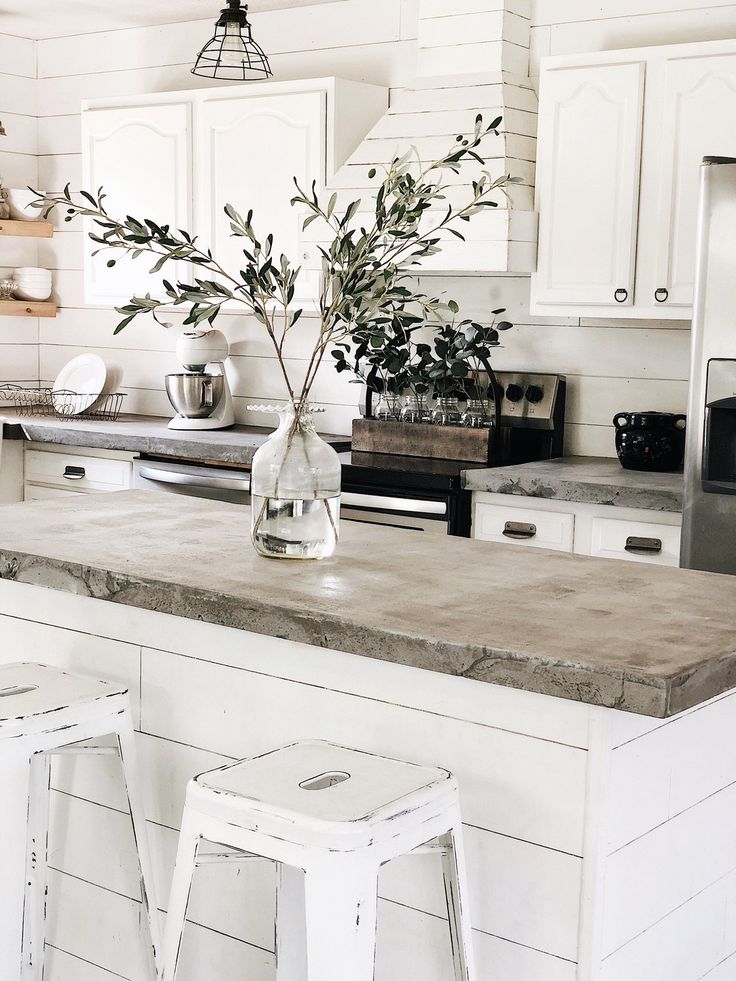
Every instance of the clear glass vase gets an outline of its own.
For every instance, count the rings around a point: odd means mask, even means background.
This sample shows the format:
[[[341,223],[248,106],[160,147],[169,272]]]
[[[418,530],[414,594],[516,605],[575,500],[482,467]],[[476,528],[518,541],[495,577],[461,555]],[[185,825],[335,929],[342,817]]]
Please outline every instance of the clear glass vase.
[[[482,428],[490,428],[491,422],[487,404],[483,399],[468,399],[465,410],[462,415],[461,423],[464,427],[477,429]]]
[[[431,413],[431,421],[434,425],[443,426],[456,426],[460,425],[462,415],[458,398],[454,396],[444,396],[436,398],[436,403]]]
[[[254,455],[251,474],[251,538],[257,552],[266,557],[296,559],[321,559],[334,554],[339,535],[339,520],[341,465],[336,451],[316,433],[311,407],[290,403],[284,406],[250,406],[253,410],[278,412],[280,417],[279,427]]]
[[[406,397],[405,404],[401,412],[401,421],[415,423],[428,423],[430,420],[430,412],[426,396],[422,395],[410,395]]]
[[[375,408],[374,414],[376,419],[382,421],[399,421],[401,414],[401,400],[400,396],[393,394],[383,394],[380,398]]]

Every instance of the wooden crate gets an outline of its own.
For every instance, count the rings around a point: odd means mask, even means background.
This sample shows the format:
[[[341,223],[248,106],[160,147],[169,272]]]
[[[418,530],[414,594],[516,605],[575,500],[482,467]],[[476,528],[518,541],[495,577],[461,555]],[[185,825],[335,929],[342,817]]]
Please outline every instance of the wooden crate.
[[[494,453],[493,429],[473,429],[457,426],[440,426],[416,423],[390,422],[360,418],[353,420],[352,439],[352,450],[363,452],[484,463],[490,462]]]

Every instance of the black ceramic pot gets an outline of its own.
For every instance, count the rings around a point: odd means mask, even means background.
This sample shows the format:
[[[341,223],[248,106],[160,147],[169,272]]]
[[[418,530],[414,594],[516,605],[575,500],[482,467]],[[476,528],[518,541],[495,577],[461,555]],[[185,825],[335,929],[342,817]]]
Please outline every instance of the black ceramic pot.
[[[681,468],[684,452],[684,425],[686,417],[680,414],[652,411],[648,412],[619,413],[615,416],[613,422],[616,429],[616,450],[622,466],[630,470],[657,472],[670,472]]]

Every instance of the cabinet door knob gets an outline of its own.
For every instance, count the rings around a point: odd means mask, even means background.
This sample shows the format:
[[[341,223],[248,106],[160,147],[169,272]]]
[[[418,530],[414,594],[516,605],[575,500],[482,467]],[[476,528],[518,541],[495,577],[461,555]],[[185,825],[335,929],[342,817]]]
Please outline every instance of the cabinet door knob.
[[[628,297],[628,290],[624,288],[617,288],[614,295],[615,300],[619,303],[623,303],[627,301]]]
[[[657,303],[663,303],[667,301],[669,293],[667,288],[658,288],[655,292],[655,299]]]

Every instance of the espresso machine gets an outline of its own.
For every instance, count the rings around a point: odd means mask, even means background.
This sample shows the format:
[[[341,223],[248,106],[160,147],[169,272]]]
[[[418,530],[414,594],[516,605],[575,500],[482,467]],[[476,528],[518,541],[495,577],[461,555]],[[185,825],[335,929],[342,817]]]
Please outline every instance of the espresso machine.
[[[166,375],[165,380],[166,390],[170,401],[177,413],[169,424],[169,429],[189,431],[213,430],[227,428],[235,423],[231,393],[225,369],[225,362],[229,354],[229,345],[223,333],[213,328],[206,330],[193,330],[182,333],[177,341],[176,350],[177,358],[185,371]]]

